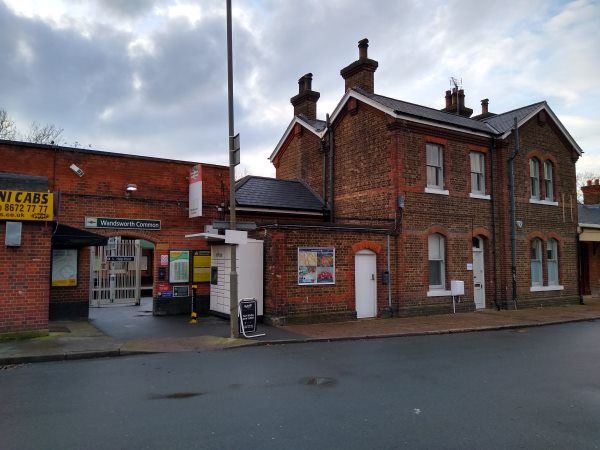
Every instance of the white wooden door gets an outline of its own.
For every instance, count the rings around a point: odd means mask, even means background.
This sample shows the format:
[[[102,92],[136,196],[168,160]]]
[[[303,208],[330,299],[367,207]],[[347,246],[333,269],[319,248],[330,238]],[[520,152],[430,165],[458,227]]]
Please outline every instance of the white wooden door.
[[[368,250],[361,250],[355,256],[355,288],[356,308],[357,318],[362,318],[375,317],[377,314],[377,285],[376,254]]]
[[[480,309],[485,308],[485,285],[484,266],[484,262],[483,239],[476,237],[473,240],[473,270],[474,292],[474,301],[476,309]]]

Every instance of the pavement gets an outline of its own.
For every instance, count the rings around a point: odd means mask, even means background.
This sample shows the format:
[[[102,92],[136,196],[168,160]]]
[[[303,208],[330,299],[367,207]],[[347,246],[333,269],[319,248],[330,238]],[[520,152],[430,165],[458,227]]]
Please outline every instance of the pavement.
[[[187,316],[153,317],[147,300],[137,307],[91,308],[89,321],[69,321],[51,322],[49,336],[38,338],[0,342],[0,366],[36,362],[120,356],[147,353],[202,352],[244,346],[313,342],[459,333],[532,327],[600,319],[600,299],[586,300],[586,305],[576,305],[499,311],[488,309],[470,313],[383,319],[363,319],[349,322],[283,326],[277,327],[260,324],[257,332],[266,334],[254,340],[229,338],[229,321],[213,316],[200,317],[197,324],[190,324]]]

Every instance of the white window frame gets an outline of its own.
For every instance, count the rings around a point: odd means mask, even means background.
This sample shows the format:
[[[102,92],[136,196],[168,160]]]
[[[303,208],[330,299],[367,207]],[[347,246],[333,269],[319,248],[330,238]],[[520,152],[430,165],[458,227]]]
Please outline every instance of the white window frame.
[[[532,157],[534,158],[529,159],[530,179],[531,199],[539,200],[541,195],[540,190],[540,164],[538,158]]]
[[[559,286],[559,278],[558,255],[558,241],[555,239],[549,239],[547,242],[547,274],[548,286]],[[555,278],[551,274],[551,267],[554,267],[555,272]]]
[[[444,181],[443,158],[443,147],[438,144],[426,143],[426,166],[427,188],[431,189],[444,190]],[[437,164],[432,163],[429,156],[431,150],[437,152]],[[431,181],[430,172],[434,172],[433,179]]]
[[[554,189],[553,168],[553,164],[549,159],[544,162],[544,176],[545,198],[546,201],[554,201]]]
[[[440,266],[440,284],[429,284],[429,290],[445,290],[446,285],[445,278],[445,237],[437,232],[428,236],[428,269],[429,283],[431,282],[430,277],[431,277],[430,264],[432,262],[439,262]]]
[[[481,152],[470,152],[470,162],[471,184],[471,194],[477,195],[484,196],[486,191],[485,178],[485,154]],[[478,183],[480,185],[479,190],[477,187]]]
[[[531,283],[531,287],[539,286],[543,285],[542,255],[542,240],[538,238],[533,238],[530,243],[530,261]],[[534,270],[536,273],[539,281],[534,281]],[[537,252],[534,259],[533,251]]]

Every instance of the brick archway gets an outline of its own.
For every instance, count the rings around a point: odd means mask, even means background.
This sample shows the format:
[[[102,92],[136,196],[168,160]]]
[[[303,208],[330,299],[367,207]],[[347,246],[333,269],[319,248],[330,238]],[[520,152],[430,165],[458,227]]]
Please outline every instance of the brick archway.
[[[360,251],[366,249],[370,250],[377,254],[378,254],[382,251],[382,246],[379,244],[375,242],[367,240],[364,240],[359,242],[352,245],[352,250],[355,254]]]

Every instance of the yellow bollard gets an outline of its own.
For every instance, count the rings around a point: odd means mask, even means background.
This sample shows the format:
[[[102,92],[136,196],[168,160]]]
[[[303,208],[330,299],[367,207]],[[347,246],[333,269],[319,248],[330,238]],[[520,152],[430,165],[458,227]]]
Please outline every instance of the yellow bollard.
[[[188,322],[191,324],[197,324],[197,314],[196,312],[192,312],[190,318],[191,316],[191,320]]]

